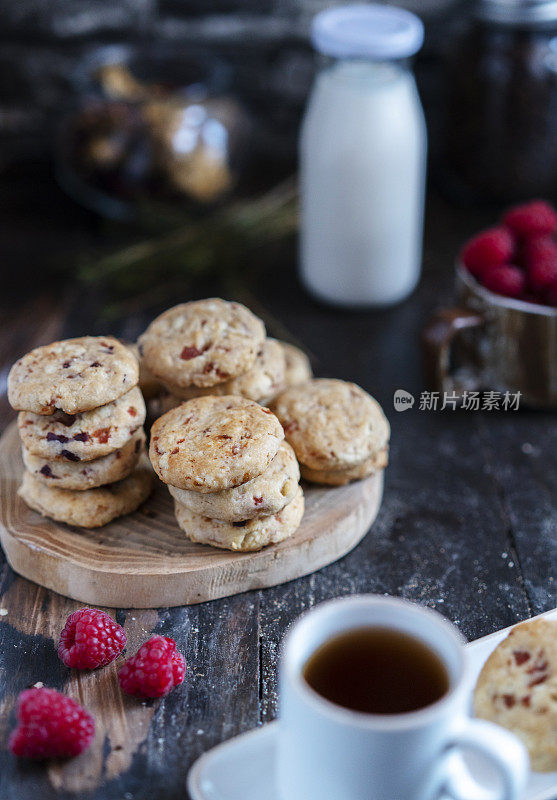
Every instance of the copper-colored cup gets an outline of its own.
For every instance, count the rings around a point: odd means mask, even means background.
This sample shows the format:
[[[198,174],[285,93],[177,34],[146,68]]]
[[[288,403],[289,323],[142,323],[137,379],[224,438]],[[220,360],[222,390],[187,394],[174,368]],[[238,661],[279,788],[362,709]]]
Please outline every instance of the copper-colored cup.
[[[494,294],[477,283],[461,265],[457,263],[456,276],[457,306],[439,310],[429,320],[422,334],[422,344],[427,385],[431,390],[452,392],[459,387],[452,368],[453,347],[467,378],[465,388],[521,393],[520,401],[528,406],[543,408],[557,408],[557,309],[516,300]]]

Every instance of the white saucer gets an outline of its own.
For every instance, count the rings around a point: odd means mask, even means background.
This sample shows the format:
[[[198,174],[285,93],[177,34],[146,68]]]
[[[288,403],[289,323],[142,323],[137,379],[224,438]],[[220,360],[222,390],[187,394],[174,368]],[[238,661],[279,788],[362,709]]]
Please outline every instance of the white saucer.
[[[275,746],[278,727],[276,721],[234,738],[212,749],[199,758],[190,770],[188,777],[188,787],[192,800],[278,800],[273,784]],[[547,773],[532,773],[522,800],[555,800],[557,796],[557,772]],[[512,626],[466,645],[471,653],[476,677],[492,651],[514,626]],[[557,609],[538,616],[557,619]]]

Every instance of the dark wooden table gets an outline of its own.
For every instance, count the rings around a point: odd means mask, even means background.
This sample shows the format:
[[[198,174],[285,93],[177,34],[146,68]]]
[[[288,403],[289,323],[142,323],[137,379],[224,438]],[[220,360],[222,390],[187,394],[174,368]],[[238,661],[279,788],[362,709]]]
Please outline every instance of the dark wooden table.
[[[507,412],[418,411],[394,412],[393,391],[401,387],[417,395],[423,390],[417,335],[432,308],[450,299],[452,287],[451,265],[459,242],[492,216],[453,210],[436,198],[429,206],[424,277],[414,297],[391,311],[347,313],[320,307],[307,298],[296,281],[293,253],[269,255],[257,277],[236,294],[265,318],[271,333],[301,342],[314,357],[316,374],[354,380],[379,399],[392,423],[392,445],[382,510],[366,539],[347,557],[311,576],[269,590],[257,591],[193,607],[113,613],[127,631],[130,651],[154,632],[172,636],[187,659],[188,671],[184,685],[163,701],[142,703],[122,696],[118,689],[114,664],[95,674],[71,672],[56,657],[56,643],[65,617],[79,605],[16,576],[4,562],[0,574],[0,679],[1,705],[0,799],[17,800],[81,797],[96,800],[181,800],[186,797],[185,782],[189,766],[203,751],[224,740],[269,721],[277,714],[276,668],[281,639],[287,626],[306,609],[329,598],[363,592],[398,595],[440,610],[471,640],[556,606],[557,470],[557,427],[554,414],[529,411]],[[93,221],[56,195],[54,201],[35,199],[11,205],[2,237],[5,281],[1,301],[0,374],[5,392],[5,371],[16,357],[35,345],[61,336],[106,330],[88,299],[76,293],[70,281],[42,272],[47,257],[73,258],[98,241],[99,232]],[[19,691],[40,681],[82,700],[97,717],[98,736],[89,752],[69,763],[42,765],[16,761],[3,746],[14,721],[14,704]],[[147,321],[140,315],[112,326],[114,332],[134,337]],[[14,418],[2,396],[2,427]]]

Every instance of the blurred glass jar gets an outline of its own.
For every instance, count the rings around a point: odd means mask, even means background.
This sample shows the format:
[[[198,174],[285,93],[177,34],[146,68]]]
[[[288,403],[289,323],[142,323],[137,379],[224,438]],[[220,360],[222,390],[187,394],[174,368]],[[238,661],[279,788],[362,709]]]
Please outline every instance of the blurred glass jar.
[[[249,151],[250,123],[242,107],[230,92],[230,72],[225,64],[203,52],[171,52],[167,48],[114,46],[98,49],[86,58],[76,76],[77,106],[62,120],[57,157],[58,175],[61,185],[79,202],[108,217],[124,219],[136,216],[139,205],[155,200],[201,207],[213,204],[227,197],[238,181]]]
[[[476,0],[466,30],[449,57],[447,110],[443,164],[443,177],[449,191],[465,200],[513,201],[538,196],[557,197],[557,3],[553,0]]]

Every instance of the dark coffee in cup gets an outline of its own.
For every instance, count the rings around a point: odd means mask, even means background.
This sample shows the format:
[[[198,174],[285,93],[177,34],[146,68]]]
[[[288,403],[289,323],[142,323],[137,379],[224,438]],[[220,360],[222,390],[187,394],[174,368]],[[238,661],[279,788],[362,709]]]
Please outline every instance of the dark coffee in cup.
[[[355,711],[372,714],[399,714],[417,710],[436,702],[449,691],[449,677],[444,664],[435,652],[420,640],[404,632],[384,627],[364,627],[347,631],[330,639],[320,646],[309,658],[303,670],[303,676],[311,688],[330,702]]]

